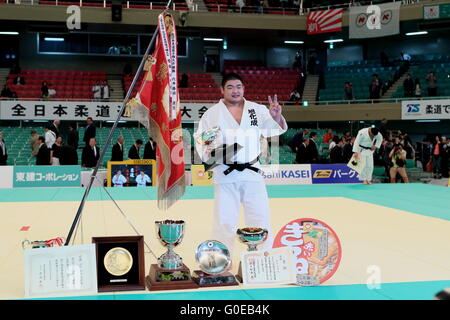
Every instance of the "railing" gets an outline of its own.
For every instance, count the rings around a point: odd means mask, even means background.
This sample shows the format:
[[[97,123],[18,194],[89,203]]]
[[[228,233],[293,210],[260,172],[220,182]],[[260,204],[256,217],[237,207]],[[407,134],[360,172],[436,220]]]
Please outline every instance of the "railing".
[[[187,1],[181,5],[180,3],[173,3],[172,10],[187,10],[197,12],[226,13],[265,14],[298,15],[305,15],[312,11],[341,8],[345,9],[354,6],[360,6],[371,5],[374,1],[354,1],[343,3],[325,5],[308,8],[303,8],[303,0],[301,0],[299,4],[293,7],[274,7],[252,6],[245,6],[241,8],[235,5],[231,6],[219,3],[211,7],[206,4],[207,10],[199,9],[197,4],[192,3],[192,1]],[[53,1],[27,0],[31,3],[21,3],[21,0],[6,0],[5,3],[20,5],[50,5],[61,6],[76,5],[81,7],[104,8],[111,7],[111,1],[101,0],[97,2],[78,0],[80,1],[63,1],[57,0]],[[121,7],[128,9],[141,9],[156,10],[165,9],[166,2],[126,1]],[[440,0],[404,0],[400,2],[404,6],[418,3],[434,1]],[[390,1],[383,1],[383,3],[396,2],[395,0]],[[381,2],[375,1],[375,4],[379,4]]]

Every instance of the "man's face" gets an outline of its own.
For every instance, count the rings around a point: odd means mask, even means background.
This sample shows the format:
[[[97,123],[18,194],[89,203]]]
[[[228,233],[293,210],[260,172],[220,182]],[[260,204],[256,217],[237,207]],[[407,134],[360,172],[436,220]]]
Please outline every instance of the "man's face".
[[[116,175],[119,176],[121,175],[121,171],[119,171],[121,170],[117,171]]]
[[[91,119],[87,119],[87,124],[90,125],[91,125],[93,121]]]
[[[60,120],[56,120],[55,123],[55,125],[60,126]]]
[[[118,139],[118,142],[121,144],[125,143],[124,142],[124,138],[122,137]]]
[[[243,83],[239,80],[230,80],[225,83],[224,87],[221,88],[221,92],[223,96],[225,101],[235,104],[241,102],[243,98],[244,94],[244,87]]]
[[[91,138],[89,142],[89,144],[92,148],[93,147],[96,145],[96,140],[93,138]]]
[[[0,140],[3,139],[3,132],[0,132]]]

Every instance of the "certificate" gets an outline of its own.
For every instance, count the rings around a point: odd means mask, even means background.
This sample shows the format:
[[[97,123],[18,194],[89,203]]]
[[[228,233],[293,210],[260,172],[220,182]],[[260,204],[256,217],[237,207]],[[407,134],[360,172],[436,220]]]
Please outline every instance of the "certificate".
[[[283,248],[278,248],[265,251],[250,251],[241,253],[243,283],[247,285],[273,285],[292,284],[296,282],[296,277],[294,257],[292,249],[288,247]]]
[[[28,249],[24,251],[25,291],[25,298],[52,297],[83,295],[97,294],[97,278],[96,265],[95,244],[89,244],[85,245],[69,246]]]

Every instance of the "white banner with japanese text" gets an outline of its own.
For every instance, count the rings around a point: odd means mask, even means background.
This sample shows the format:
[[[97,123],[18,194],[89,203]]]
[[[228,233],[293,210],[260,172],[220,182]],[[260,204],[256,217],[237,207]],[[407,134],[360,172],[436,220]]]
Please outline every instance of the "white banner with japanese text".
[[[401,118],[404,120],[417,120],[450,119],[450,100],[420,100],[402,101],[402,109]]]
[[[116,120],[122,106],[122,102],[93,102],[71,101],[40,101],[2,100],[0,103],[0,120],[55,120],[84,121],[87,117],[91,117],[96,121],[112,121]],[[214,103],[181,103],[181,107],[182,121],[187,121],[192,122],[199,121],[201,117]],[[134,121],[125,117],[121,117],[121,120]]]

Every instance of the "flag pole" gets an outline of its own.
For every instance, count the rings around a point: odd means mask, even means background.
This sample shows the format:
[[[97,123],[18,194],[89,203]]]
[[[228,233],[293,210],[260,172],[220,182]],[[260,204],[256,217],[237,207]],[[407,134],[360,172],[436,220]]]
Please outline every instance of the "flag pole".
[[[74,231],[84,208],[84,205],[90,192],[92,186],[97,174],[99,167],[103,160],[105,154],[111,142],[114,133],[118,125],[120,119],[125,109],[127,103],[134,89],[145,64],[146,59],[152,50],[153,50],[156,39],[158,32],[158,23],[155,30],[153,34],[150,42],[142,59],[137,71],[131,84],[123,101],[122,106],[114,123],[110,131],[102,151],[100,153],[99,159],[92,173],[88,186],[87,186],[84,194],[66,239],[65,246],[69,245],[71,239]],[[173,1],[174,0],[168,0],[165,10],[169,9]]]

